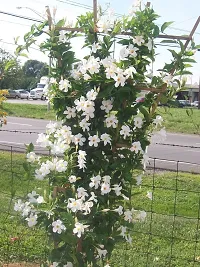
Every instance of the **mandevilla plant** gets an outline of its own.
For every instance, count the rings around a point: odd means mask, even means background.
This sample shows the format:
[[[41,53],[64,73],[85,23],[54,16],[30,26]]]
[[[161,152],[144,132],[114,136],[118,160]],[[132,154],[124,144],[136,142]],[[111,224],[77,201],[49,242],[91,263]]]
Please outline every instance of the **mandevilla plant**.
[[[36,155],[32,144],[28,146],[26,170],[30,175],[34,173],[35,179],[42,180],[48,180],[50,187],[49,194],[40,195],[33,190],[24,200],[19,199],[13,208],[20,212],[27,222],[29,227],[41,226],[48,232],[53,246],[48,258],[51,266],[79,267],[90,266],[110,266],[112,252],[118,242],[125,242],[132,243],[131,231],[133,224],[143,222],[146,217],[146,211],[134,209],[134,202],[131,198],[133,188],[141,184],[142,176],[148,162],[147,149],[151,142],[162,140],[166,134],[162,126],[162,118],[156,111],[158,103],[173,97],[177,90],[183,88],[180,80],[175,77],[185,74],[185,62],[192,62],[191,57],[195,48],[194,42],[190,51],[184,51],[182,42],[176,41],[181,47],[180,52],[171,51],[174,59],[170,64],[166,64],[158,77],[148,73],[150,66],[156,55],[154,39],[160,34],[160,28],[154,23],[158,16],[150,7],[136,11],[132,16],[126,16],[121,20],[115,20],[100,13],[96,26],[94,25],[93,14],[89,13],[78,17],[76,26],[83,29],[85,40],[84,47],[89,48],[90,52],[83,60],[77,60],[71,46],[71,39],[78,36],[76,32],[69,32],[61,30],[65,23],[64,19],[52,24],[49,31],[47,21],[38,26],[34,25],[29,33],[25,37],[26,46],[19,46],[17,50],[18,54],[35,42],[38,36],[46,34],[47,38],[40,45],[40,49],[48,54],[52,60],[49,87],[46,93],[53,104],[59,120],[48,124],[45,133],[39,134],[37,144],[51,151],[50,155],[40,157]],[[113,50],[115,41],[121,46],[120,53],[113,58]],[[148,197],[152,199],[152,194],[148,191]],[[168,24],[164,24],[161,29],[164,30]]]

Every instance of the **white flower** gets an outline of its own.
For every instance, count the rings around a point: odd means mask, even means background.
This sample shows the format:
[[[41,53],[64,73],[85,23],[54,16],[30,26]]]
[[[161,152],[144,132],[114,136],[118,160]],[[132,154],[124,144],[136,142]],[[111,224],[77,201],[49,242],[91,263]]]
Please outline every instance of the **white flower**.
[[[106,144],[111,144],[111,138],[109,134],[105,133],[103,134],[102,134],[100,138],[102,138],[100,139],[104,142],[104,146],[108,145]]]
[[[126,79],[130,78],[129,77],[133,78],[133,74],[136,73],[136,69],[132,66],[129,67],[129,68],[125,70],[124,74],[126,75]]]
[[[37,160],[38,160],[39,157],[34,153],[36,152],[31,152],[27,153],[26,157],[28,162],[33,163]]]
[[[102,103],[101,107],[100,105],[101,110],[105,110],[106,113],[109,113],[112,109],[113,106],[112,103],[114,101],[110,100],[103,100]]]
[[[30,214],[30,216],[25,219],[28,223],[28,226],[31,227],[35,226],[37,223],[37,215],[36,214],[34,215],[35,214]]]
[[[123,47],[120,51],[120,56],[121,60],[123,60],[127,58],[129,54],[129,49],[128,51],[127,47]]]
[[[82,150],[79,150],[78,153],[78,164],[79,168],[84,170],[86,167],[85,162],[86,164],[86,152]]]
[[[119,87],[121,84],[122,88],[125,84],[126,79],[123,74],[118,74],[114,77],[115,83],[115,87]]]
[[[57,220],[53,222],[52,221],[52,225],[53,229],[52,229],[54,233],[56,233],[61,234],[64,230],[65,232],[66,228],[61,220]]]
[[[103,267],[112,267],[108,264],[107,264]]]
[[[120,185],[116,184],[114,184],[113,187],[114,187],[113,190],[114,190],[116,195],[118,196],[122,194],[121,193],[122,187]]]
[[[136,57],[137,55],[137,51],[140,50],[136,47],[134,47],[131,43],[128,47],[128,50],[130,57]]]
[[[142,150],[141,145],[139,141],[135,142],[133,142],[131,148],[130,149],[131,151],[136,153],[137,155],[138,153],[138,152]]]
[[[64,79],[65,80],[61,79],[59,83],[59,88],[61,91],[68,92],[68,89],[71,88],[71,85],[69,81],[70,80]]]
[[[14,210],[17,211],[22,211],[24,206],[24,201],[23,203],[21,199],[20,199],[16,202],[15,202],[14,206]]]
[[[136,36],[133,38],[133,42],[139,46],[142,46],[140,45],[144,44],[145,41],[144,40],[143,36]]]
[[[142,128],[143,122],[142,118],[140,117],[135,117],[134,120],[134,126],[137,128]]]
[[[50,145],[51,143],[49,140],[49,135],[43,134],[45,133],[41,133],[39,134],[38,135],[38,140],[37,138],[36,143],[40,145],[40,146],[45,148],[46,147]]]
[[[115,65],[113,64],[114,60],[111,56],[109,56],[101,60],[101,64],[106,68],[108,68],[112,65]]]
[[[86,201],[83,206],[82,209],[82,210],[86,211],[82,214],[86,215],[91,213],[91,209],[93,206],[94,205],[92,201]]]
[[[101,176],[99,175],[95,176],[92,176],[94,177],[90,178],[91,181],[89,185],[92,189],[93,186],[95,189],[99,189],[98,188],[100,185],[101,180]]]
[[[151,191],[147,191],[146,197],[147,196],[151,201],[153,199],[153,195]]]
[[[79,123],[79,124],[83,131],[85,132],[85,130],[89,131],[89,129],[90,131],[89,126],[92,124],[86,121],[88,120],[84,119]]]
[[[100,46],[99,43],[93,43],[92,46],[92,52],[95,53],[96,53],[99,48],[100,50]]]
[[[68,179],[70,183],[75,183],[77,179],[76,176],[72,175],[71,176],[70,175]]]
[[[59,42],[66,42],[67,39],[65,34],[66,32],[62,30],[62,31],[59,32]]]
[[[110,184],[111,177],[108,175],[106,175],[102,177],[102,180],[106,183]]]
[[[37,199],[37,203],[40,204],[45,202],[43,196],[39,196]]]
[[[106,121],[106,127],[109,128],[111,127],[116,128],[118,123],[118,120],[116,116],[114,115],[110,115],[110,116],[106,118],[105,123]]]
[[[37,191],[32,191],[31,193],[27,193],[29,194],[27,195],[29,199],[29,202],[32,203],[37,203],[37,198],[35,198],[39,195],[35,192]]]
[[[163,78],[163,82],[167,84],[168,86],[172,86],[173,78],[173,76],[171,75],[167,75]]]
[[[70,107],[66,107],[66,109],[63,114],[67,115],[66,118],[69,119],[77,117],[76,116],[76,110],[73,106],[72,108]]]
[[[89,100],[87,100],[84,102],[83,111],[84,111],[82,115],[86,116],[85,119],[88,120],[91,118],[94,118],[94,113],[95,109],[94,106],[94,102]]]
[[[79,187],[77,190],[77,194],[78,198],[82,198],[80,199],[85,200],[85,197],[89,195],[88,194],[86,190],[82,187]]]
[[[121,127],[120,134],[121,135],[123,135],[123,138],[126,139],[126,137],[130,136],[131,130],[129,126],[124,125]]]
[[[124,207],[120,206],[117,208],[113,210],[118,213],[120,215],[124,214],[123,213],[123,208]]]
[[[83,76],[84,80],[87,81],[92,78],[91,77],[89,74],[87,74],[86,72]]]
[[[66,262],[68,263],[62,266],[64,267],[73,267],[73,264],[71,262]]]
[[[127,227],[123,226],[121,226],[119,230],[121,230],[120,236],[121,235],[124,239],[126,237]]]
[[[153,119],[153,124],[155,124],[156,129],[158,126],[162,126],[163,118],[159,115],[158,114],[154,120]]]
[[[72,212],[76,212],[82,209],[82,199],[78,199],[78,200],[71,198],[70,199],[69,197],[68,202],[67,208],[71,209]]]
[[[109,183],[105,183],[105,182],[101,184],[101,195],[107,194],[111,191],[110,184]]]
[[[124,220],[129,222],[129,224],[132,220],[132,211],[128,210],[127,209],[124,213]]]
[[[84,233],[85,229],[89,227],[89,225],[84,225],[78,222],[76,223],[75,224],[75,229],[74,227],[73,232],[75,235],[76,233],[79,238],[80,238],[83,233]]]
[[[142,163],[144,167],[145,170],[146,168],[146,166],[149,162],[149,157],[145,152],[143,155]]]
[[[88,201],[92,201],[96,203],[97,203],[98,199],[97,201],[97,197],[94,192],[91,192],[91,196]]]
[[[88,91],[86,95],[87,99],[91,101],[94,101],[96,98],[98,94],[93,88],[92,90]]]
[[[100,64],[99,62],[99,58],[96,58],[92,56],[88,59],[87,66],[88,70],[90,74],[99,73]]]
[[[79,113],[79,111],[83,111],[84,105],[86,100],[85,97],[81,96],[79,101],[79,99],[76,99],[74,102],[74,104],[76,105],[76,109]]]
[[[97,25],[99,33],[100,32],[108,33],[108,31],[111,27],[111,25],[110,21],[106,20],[102,20],[98,21]]]
[[[113,80],[116,75],[116,71],[117,69],[115,64],[113,64],[109,66],[105,69],[106,74],[106,78],[109,79],[113,78]]]
[[[78,145],[83,146],[83,145],[86,140],[85,136],[84,138],[83,135],[79,133],[80,134],[78,134],[74,136],[73,137],[73,141],[75,145]]]
[[[100,140],[98,136],[99,135],[95,135],[93,136],[89,136],[88,141],[89,139],[89,146],[92,146],[97,147],[99,142],[100,142]]]
[[[68,164],[69,163],[63,160],[59,160],[56,164],[56,171],[61,172],[65,172],[67,168]]]

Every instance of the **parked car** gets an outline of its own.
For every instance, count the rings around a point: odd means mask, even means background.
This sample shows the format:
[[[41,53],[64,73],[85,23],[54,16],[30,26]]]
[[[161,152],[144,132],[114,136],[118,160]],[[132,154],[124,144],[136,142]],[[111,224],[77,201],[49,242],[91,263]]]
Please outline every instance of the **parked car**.
[[[43,100],[44,95],[44,91],[41,87],[41,89],[35,88],[37,89],[33,89],[31,90],[29,95],[30,99],[34,99],[35,100],[39,99]]]
[[[199,101],[195,101],[191,103],[191,106],[195,107],[199,107],[198,106]]]
[[[190,106],[191,106],[191,104],[189,100],[178,100],[181,105],[182,103],[183,107]]]
[[[14,90],[18,93],[19,93],[20,98],[23,99],[29,99],[29,92],[23,89],[17,89],[19,90]]]
[[[17,99],[20,98],[20,94],[14,90],[8,89],[8,95],[6,95],[6,98],[13,98]]]

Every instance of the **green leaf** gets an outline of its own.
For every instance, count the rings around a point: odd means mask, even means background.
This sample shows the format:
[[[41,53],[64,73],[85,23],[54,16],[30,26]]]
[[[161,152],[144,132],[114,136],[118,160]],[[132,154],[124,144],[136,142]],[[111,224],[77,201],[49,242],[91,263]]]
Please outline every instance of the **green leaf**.
[[[162,40],[161,43],[173,43],[177,44],[177,41],[175,40],[170,40],[166,39],[168,40]]]
[[[166,28],[170,26],[170,25],[174,23],[174,21],[172,21],[168,22],[163,23],[162,27],[161,25],[161,32],[164,32]]]
[[[26,145],[26,149],[27,153],[32,152],[34,150],[34,146],[33,143],[28,144],[30,145]]]
[[[182,62],[187,62],[196,63],[196,61],[194,59],[190,58],[186,58],[182,59]]]
[[[60,19],[56,25],[56,27],[63,27],[65,23],[65,19],[61,19],[61,21]]]
[[[173,57],[177,59],[179,56],[174,50],[168,49],[168,51],[170,51]]]
[[[153,36],[154,38],[158,37],[158,36],[160,32],[160,30],[158,26],[156,24],[153,31]]]

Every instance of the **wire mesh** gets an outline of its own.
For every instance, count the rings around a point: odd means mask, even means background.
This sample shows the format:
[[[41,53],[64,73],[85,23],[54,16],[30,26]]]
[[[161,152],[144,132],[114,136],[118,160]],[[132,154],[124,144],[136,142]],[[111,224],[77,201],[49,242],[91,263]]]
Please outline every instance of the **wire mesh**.
[[[186,173],[181,171],[183,162],[175,161],[172,165],[177,167],[170,170],[159,167],[160,159],[151,159],[151,164],[143,176],[143,180],[141,186],[134,186],[132,190],[132,202],[134,209],[146,211],[147,215],[146,219],[141,222],[133,222],[132,235],[133,240],[132,245],[126,244],[117,246],[110,261],[111,266],[122,267],[132,267],[137,266],[146,267],[157,266],[162,267],[187,266],[200,266],[200,175],[189,172]],[[24,221],[13,209],[14,202],[19,198],[23,198],[29,192],[36,189],[41,190],[42,184],[30,177],[26,177],[23,167],[23,163],[25,160],[25,148],[18,151],[16,147],[6,145],[7,151],[0,151],[0,255],[0,265],[2,266],[7,263],[20,263],[24,262],[29,263],[39,264],[45,261],[48,257],[49,244],[47,234],[41,229],[30,229]],[[200,165],[195,164],[199,169]]]

